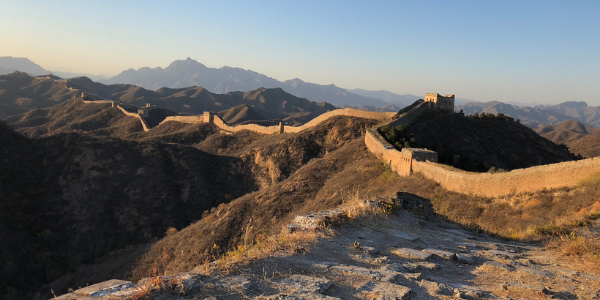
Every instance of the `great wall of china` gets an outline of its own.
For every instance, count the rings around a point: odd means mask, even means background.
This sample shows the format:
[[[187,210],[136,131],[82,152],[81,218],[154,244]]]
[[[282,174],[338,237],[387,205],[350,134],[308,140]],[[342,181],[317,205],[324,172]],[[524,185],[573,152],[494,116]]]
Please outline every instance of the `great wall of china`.
[[[248,130],[263,134],[286,133],[296,133],[315,126],[320,123],[330,118],[337,116],[347,116],[380,120],[391,120],[396,113],[388,112],[374,112],[361,110],[350,108],[345,108],[327,112],[300,126],[286,126],[280,123],[279,125],[271,126],[263,126],[255,124],[249,124],[233,126],[228,125],[219,117],[212,113],[206,112],[202,115],[192,116],[170,116],[161,122],[175,121],[187,123],[211,123],[211,122],[224,131],[231,132],[237,132],[243,130]]]
[[[393,171],[402,176],[408,176],[414,173],[419,173],[429,179],[433,180],[449,191],[485,197],[499,197],[514,194],[539,191],[545,189],[568,187],[573,187],[591,175],[600,172],[600,158],[595,158],[538,166],[501,173],[478,173],[468,172],[430,161],[409,156],[397,150],[382,137],[376,129],[368,129],[365,136],[365,143],[369,151],[387,163]],[[312,127],[330,118],[337,116],[347,116],[380,120],[392,125],[401,124],[405,125],[423,109],[425,102],[414,106],[407,112],[401,115],[399,119],[393,120],[396,113],[366,111],[349,108],[334,110],[321,115],[301,126],[285,126],[281,124],[274,126],[263,126],[255,124],[249,124],[233,126],[227,125],[223,120],[213,113],[206,112],[202,115],[192,116],[169,116],[158,125],[170,121],[189,123],[212,123],[225,132],[235,132],[246,130],[264,134],[289,133],[296,133]],[[84,100],[84,103],[100,103],[109,104],[119,109],[125,114],[139,119],[145,131],[151,130],[142,116],[138,113],[129,112],[114,101],[102,100]]]

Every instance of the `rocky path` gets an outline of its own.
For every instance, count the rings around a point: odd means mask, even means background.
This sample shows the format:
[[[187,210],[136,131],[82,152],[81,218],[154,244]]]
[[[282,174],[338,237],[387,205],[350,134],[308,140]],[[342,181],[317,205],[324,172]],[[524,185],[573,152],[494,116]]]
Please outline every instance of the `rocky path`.
[[[331,238],[322,238],[309,249],[301,249],[297,255],[272,257],[256,261],[228,275],[203,276],[195,271],[159,279],[170,287],[159,294],[144,290],[150,279],[135,284],[123,281],[114,281],[111,287],[106,281],[103,288],[88,287],[87,291],[78,291],[62,296],[57,299],[141,299],[148,294],[153,299],[458,299],[600,299],[600,277],[574,269],[569,260],[544,251],[541,246],[506,241],[471,232],[463,227],[440,220],[428,214],[417,214],[403,209],[386,217],[369,218],[341,226]],[[297,219],[292,231],[312,227],[322,216],[330,216],[332,212]]]

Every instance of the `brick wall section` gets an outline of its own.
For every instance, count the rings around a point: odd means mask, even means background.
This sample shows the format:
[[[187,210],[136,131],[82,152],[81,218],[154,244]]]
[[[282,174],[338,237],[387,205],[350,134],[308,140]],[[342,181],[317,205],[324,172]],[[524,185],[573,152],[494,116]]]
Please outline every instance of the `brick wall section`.
[[[373,112],[360,110],[349,108],[339,109],[327,112],[317,117],[303,125],[295,127],[291,126],[276,125],[274,126],[263,126],[255,124],[249,124],[233,126],[228,125],[220,118],[216,115],[213,115],[213,123],[221,129],[230,132],[237,132],[241,130],[249,130],[263,134],[286,133],[296,133],[315,126],[324,121],[332,117],[339,116],[348,116],[380,120],[391,120],[396,113],[390,112]],[[168,121],[175,121],[187,123],[208,123],[206,115],[197,115],[195,116],[170,116],[161,122],[161,124]]]
[[[144,131],[149,131],[149,128],[145,120],[137,113],[128,112],[128,111],[124,109],[119,105],[115,106],[125,114],[125,115],[138,118],[140,121],[142,125]],[[94,102],[96,102],[95,100]]]
[[[383,139],[376,129],[369,129],[365,137],[365,144],[370,151],[390,165],[392,170],[402,176],[409,176],[411,168],[413,173],[419,172],[425,177],[435,181],[447,190],[465,194],[487,197],[496,197],[527,192],[533,192],[548,188],[573,187],[591,175],[600,172],[600,158],[595,158],[538,166],[522,169],[518,169],[503,173],[478,173],[468,172],[432,162],[420,162],[416,160],[409,162],[404,160],[402,155]]]
[[[487,197],[496,197],[527,192],[533,192],[548,188],[572,187],[593,174],[600,172],[600,157],[582,160],[558,163],[513,170],[505,173],[472,173],[429,162],[413,162],[412,166],[413,172],[419,172],[424,176],[437,182],[446,189],[451,191]]]
[[[392,170],[402,176],[406,176],[410,175],[410,164],[404,162],[403,156],[400,151],[395,150],[392,145],[383,139],[376,129],[368,129],[365,138],[365,143],[369,151],[375,154],[377,157],[382,159],[385,163],[389,165]]]
[[[284,132],[289,133],[296,133],[309,128],[313,127],[322,122],[332,117],[337,116],[347,116],[363,118],[369,119],[384,120],[390,120],[397,114],[393,112],[374,112],[348,108],[338,109],[331,111],[325,113],[320,115],[312,120],[300,126],[295,127],[287,126],[284,127]]]
[[[193,123],[191,124],[200,123],[206,123],[206,121],[204,121],[204,116],[202,115],[195,115],[193,116],[168,116],[162,121],[161,121],[159,125],[166,122],[171,121],[175,121],[185,123]]]
[[[227,125],[219,116],[215,115],[213,117],[213,123],[222,130],[230,132],[237,132],[243,130],[248,130],[259,133],[265,134],[269,134],[280,133],[280,125],[272,126],[263,126],[255,124],[247,124],[243,125],[231,126]]]

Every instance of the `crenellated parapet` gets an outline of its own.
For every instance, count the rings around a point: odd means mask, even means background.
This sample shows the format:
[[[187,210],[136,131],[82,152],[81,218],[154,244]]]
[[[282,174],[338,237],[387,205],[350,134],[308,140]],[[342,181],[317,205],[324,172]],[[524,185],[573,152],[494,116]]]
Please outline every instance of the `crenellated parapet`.
[[[438,108],[442,110],[449,111],[453,112],[454,110],[455,95],[448,94],[443,96],[437,93],[426,93],[424,101],[427,103],[430,103],[431,107],[436,108]]]

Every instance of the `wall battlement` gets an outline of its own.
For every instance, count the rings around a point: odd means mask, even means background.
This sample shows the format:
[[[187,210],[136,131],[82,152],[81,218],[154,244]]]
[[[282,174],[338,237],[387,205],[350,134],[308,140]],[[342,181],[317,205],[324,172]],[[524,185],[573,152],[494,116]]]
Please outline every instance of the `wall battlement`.
[[[437,93],[426,93],[424,101],[431,104],[431,107],[439,108],[439,109],[447,111],[454,111],[454,109],[455,95],[448,94],[444,96],[441,95]]]

